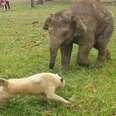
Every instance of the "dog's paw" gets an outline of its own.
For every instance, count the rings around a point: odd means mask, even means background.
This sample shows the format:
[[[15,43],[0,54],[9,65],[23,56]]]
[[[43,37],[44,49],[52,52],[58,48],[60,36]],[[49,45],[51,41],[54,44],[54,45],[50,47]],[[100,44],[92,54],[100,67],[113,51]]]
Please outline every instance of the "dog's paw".
[[[66,101],[65,99],[64,104],[71,104],[71,102],[67,100]]]
[[[64,104],[65,107],[70,107],[71,106],[71,102],[70,101],[66,101]]]
[[[71,102],[75,102],[77,100],[77,96],[73,95],[72,96],[69,100]]]

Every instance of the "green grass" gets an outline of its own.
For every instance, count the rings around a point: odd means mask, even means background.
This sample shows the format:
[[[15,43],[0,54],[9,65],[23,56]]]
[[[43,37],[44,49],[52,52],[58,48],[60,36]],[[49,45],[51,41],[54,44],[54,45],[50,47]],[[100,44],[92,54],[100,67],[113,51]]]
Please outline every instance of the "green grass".
[[[64,90],[59,90],[57,93],[67,99],[75,95],[75,102],[70,106],[64,106],[63,104],[59,103],[50,102],[46,103],[41,97],[35,96],[17,96],[11,99],[7,102],[3,104],[0,104],[0,116],[116,116],[116,34],[115,29],[109,47],[112,53],[112,60],[108,61],[102,68],[98,69],[94,68],[92,69],[81,67],[75,65],[75,61],[78,47],[74,46],[72,57],[71,66],[70,70],[67,72],[62,71],[60,63],[60,55],[58,55],[57,61],[54,70],[48,70],[49,52],[49,47],[48,43],[49,37],[47,33],[42,28],[44,21],[49,14],[63,9],[69,5],[65,3],[59,3],[55,2],[53,3],[48,3],[43,6],[38,6],[32,10],[29,5],[23,4],[14,4],[11,11],[6,12],[1,10],[0,13],[0,77],[9,78],[20,78],[25,76],[29,76],[36,73],[44,72],[44,71],[57,73],[63,76],[66,81],[66,85]],[[91,55],[91,59],[94,63],[96,59],[97,52],[96,50],[92,50]],[[111,7],[110,9],[113,13],[115,25],[116,25],[116,8]],[[39,24],[35,26],[31,25],[33,21],[39,21]]]

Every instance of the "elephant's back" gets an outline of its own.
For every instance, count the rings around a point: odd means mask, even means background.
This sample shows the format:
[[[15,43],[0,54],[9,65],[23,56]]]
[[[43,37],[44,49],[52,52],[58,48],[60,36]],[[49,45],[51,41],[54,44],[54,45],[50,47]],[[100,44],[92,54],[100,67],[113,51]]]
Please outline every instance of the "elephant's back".
[[[74,4],[71,6],[71,9],[74,15],[76,15],[81,16],[79,15],[84,16],[92,16],[93,14],[92,6],[90,2],[85,0],[81,0],[79,1],[78,1]]]
[[[83,16],[86,18],[87,17],[94,17],[95,19],[101,21],[99,20],[104,20],[106,18],[112,19],[112,15],[108,10],[102,3],[95,0],[78,0],[80,1],[77,0],[77,2],[71,6],[71,9],[74,15]]]

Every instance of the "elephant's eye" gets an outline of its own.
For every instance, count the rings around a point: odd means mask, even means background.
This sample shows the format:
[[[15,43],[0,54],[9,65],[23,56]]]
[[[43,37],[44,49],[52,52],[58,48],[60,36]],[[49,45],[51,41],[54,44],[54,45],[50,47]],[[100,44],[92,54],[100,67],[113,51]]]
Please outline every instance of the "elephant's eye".
[[[62,35],[65,36],[67,36],[69,32],[70,31],[66,30],[64,31],[63,31]]]
[[[67,37],[68,31],[65,31],[65,33],[64,31],[62,35],[65,37],[66,35]]]
[[[54,30],[53,27],[49,27],[49,31],[53,31]]]

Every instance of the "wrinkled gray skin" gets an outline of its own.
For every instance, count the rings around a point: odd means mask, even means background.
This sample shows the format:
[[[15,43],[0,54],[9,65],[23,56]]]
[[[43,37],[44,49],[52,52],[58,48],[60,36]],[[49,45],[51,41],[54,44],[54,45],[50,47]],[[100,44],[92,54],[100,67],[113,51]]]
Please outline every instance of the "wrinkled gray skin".
[[[77,63],[81,65],[88,65],[90,62],[88,56],[92,48],[96,48],[98,51],[98,55],[96,65],[99,66],[104,63],[107,59],[110,59],[110,53],[108,49],[107,50],[107,45],[110,39],[111,34],[112,36],[113,26],[113,22],[111,13],[103,6],[100,2],[92,0],[80,0],[82,1],[78,1],[77,4],[73,5],[69,8],[60,12],[58,12],[55,14],[50,15],[46,20],[44,25],[44,29],[47,30],[48,30],[50,38],[50,59],[49,68],[53,69],[52,68],[54,67],[58,49],[60,48],[61,52],[61,62],[64,69],[68,69],[69,68],[70,60],[73,44],[74,43],[78,44],[79,45],[79,49],[77,57]]]

